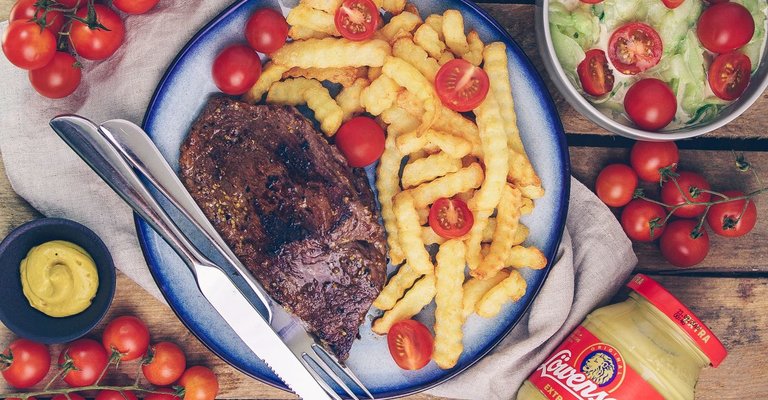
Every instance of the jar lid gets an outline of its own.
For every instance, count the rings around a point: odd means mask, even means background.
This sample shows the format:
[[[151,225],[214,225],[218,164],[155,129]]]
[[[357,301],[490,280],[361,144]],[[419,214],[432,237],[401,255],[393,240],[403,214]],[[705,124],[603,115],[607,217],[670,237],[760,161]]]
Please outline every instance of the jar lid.
[[[702,323],[686,306],[656,281],[643,274],[636,274],[627,286],[642,296],[678,326],[693,340],[696,345],[709,359],[712,366],[717,367],[727,355],[727,351],[720,341],[707,326]]]

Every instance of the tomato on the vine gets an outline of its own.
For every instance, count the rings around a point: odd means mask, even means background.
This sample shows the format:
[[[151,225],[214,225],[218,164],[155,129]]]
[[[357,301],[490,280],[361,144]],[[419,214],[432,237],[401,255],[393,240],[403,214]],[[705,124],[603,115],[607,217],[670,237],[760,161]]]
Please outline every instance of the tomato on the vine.
[[[436,75],[435,80],[435,89],[442,103],[447,107],[455,111],[463,112],[470,111],[478,107],[487,96],[490,86],[488,75],[482,68],[473,65],[468,61],[461,59],[454,59],[441,66]]]
[[[39,25],[33,22],[17,20],[11,22],[6,28],[2,38],[2,49],[7,59],[14,65],[20,68],[28,70],[33,70],[47,65],[53,58],[56,52],[56,36],[48,29],[41,29]]]
[[[49,98],[56,99],[66,97],[75,91],[81,82],[82,73],[81,69],[77,64],[77,60],[70,53],[60,51],[56,53],[52,61],[44,67],[29,71],[28,75],[30,82],[35,90],[42,95]]]
[[[51,362],[51,358],[48,347],[46,345],[22,338],[14,341],[10,344],[0,356],[0,369],[5,380],[10,386],[21,389],[32,387],[41,381],[49,371]]]
[[[715,4],[704,10],[700,16],[697,25],[697,35],[703,47],[715,53],[726,53],[742,47],[752,39],[755,29],[754,19],[748,9],[739,3],[731,2]]]
[[[471,229],[474,223],[474,217],[472,213],[465,202],[459,199],[438,198],[430,207],[428,220],[431,228],[440,236],[447,239],[458,238],[467,234]]]
[[[81,5],[85,4],[87,0],[56,0],[59,4],[65,8],[72,9]]]
[[[674,206],[683,205],[673,211],[673,215],[684,218],[692,218],[701,215],[706,209],[705,205],[692,204],[682,205],[686,203],[686,199],[693,203],[705,203],[710,201],[711,193],[705,192],[712,188],[702,175],[688,171],[679,171],[678,175],[675,179],[677,184],[671,179],[664,182],[661,189],[661,198],[662,202],[670,206],[670,211]],[[693,187],[695,193],[690,193]]]
[[[368,39],[373,36],[380,18],[378,7],[370,0],[344,0],[335,13],[334,21],[337,29],[344,38],[355,41],[360,41]]]
[[[608,93],[613,89],[614,83],[614,77],[613,72],[610,68],[604,51],[597,49],[592,49],[586,52],[585,57],[577,67],[578,74],[583,90],[587,93],[593,96],[601,96]]]
[[[45,15],[46,28],[55,34],[59,33],[65,21],[65,17],[61,11],[55,10],[48,10],[46,14],[45,9],[36,7],[37,0],[18,0],[12,8],[9,17],[9,21],[19,20],[26,21],[42,18],[44,13]]]
[[[120,316],[109,322],[104,331],[102,337],[102,342],[106,350],[110,353],[115,351],[119,353],[122,361],[128,361],[137,359],[145,354],[149,346],[150,338],[149,331],[146,325],[138,318],[134,316]]]
[[[721,54],[717,56],[709,67],[708,76],[708,81],[713,92],[719,98],[729,101],[735,100],[743,94],[749,84],[751,77],[751,70],[752,66],[749,57],[744,54],[737,52],[730,52],[732,53]]]
[[[129,390],[122,391],[106,390],[101,390],[94,399],[97,400],[138,400],[137,396],[133,392]]]
[[[387,341],[390,354],[399,367],[406,370],[417,370],[423,368],[430,361],[433,350],[433,343],[434,339],[428,329],[422,323],[409,319],[397,322],[392,326],[387,334]]]
[[[64,367],[70,360],[73,367],[64,376],[64,380],[70,387],[80,387],[93,385],[98,379],[103,370],[105,369],[109,361],[109,356],[101,343],[91,339],[79,339],[67,345],[61,352],[58,359],[59,366]]]
[[[282,14],[270,8],[262,8],[255,11],[250,17],[246,25],[245,34],[247,40],[252,48],[261,53],[270,54],[282,47],[285,43],[288,36],[289,26]]]
[[[644,199],[634,199],[626,205],[622,211],[620,220],[623,230],[631,240],[643,242],[649,242],[654,240],[662,235],[665,228],[663,224],[666,214],[664,208],[657,204],[648,201]]]
[[[180,400],[180,397],[176,396],[174,390],[167,388],[160,388],[155,391],[163,393],[147,393],[144,398],[144,400]]]
[[[754,200],[739,199],[713,205],[707,213],[707,221],[713,232],[719,235],[729,237],[737,237],[745,235],[753,229],[756,223],[757,217],[757,209]],[[743,192],[731,190],[722,193],[730,198],[736,198],[744,196]]]
[[[637,141],[632,147],[630,155],[630,164],[641,180],[649,182],[660,182],[661,177],[660,170],[663,168],[668,168],[672,171],[676,170],[677,165],[679,161],[679,153],[677,145],[673,141],[663,142],[657,142]]]
[[[663,257],[669,262],[678,267],[688,267],[696,265],[705,259],[708,253],[710,245],[708,234],[705,229],[696,230],[698,224],[697,220],[685,219],[670,222],[660,240],[660,247]]]
[[[251,47],[244,45],[233,45],[226,48],[218,54],[214,61],[212,68],[212,76],[215,84],[223,93],[231,95],[239,95],[244,93],[254,85],[261,74],[262,67],[260,58],[256,52]]]
[[[131,14],[141,14],[145,13],[151,9],[156,6],[159,0],[111,0],[114,7],[126,13]]]
[[[178,385],[184,387],[184,400],[214,400],[219,390],[219,385],[216,375],[208,368],[201,366],[193,366],[185,371],[179,380]]]
[[[102,60],[107,58],[114,54],[123,42],[125,35],[125,26],[119,15],[107,6],[100,4],[94,4],[95,18],[93,29],[87,24],[79,20],[73,20],[70,32],[70,39],[73,46],[78,55],[86,59],[93,60]],[[76,13],[75,16],[83,20],[88,20],[88,7],[81,7]],[[97,23],[102,25],[108,29],[103,29],[94,25]]]
[[[176,344],[169,342],[160,342],[150,347],[145,360],[142,366],[142,371],[146,379],[152,384],[158,386],[164,386],[169,385],[179,379],[184,372],[186,367],[186,358],[182,350]]]
[[[385,137],[383,129],[373,119],[363,116],[359,116],[353,118],[341,125],[335,136],[336,145],[347,160],[348,164],[353,167],[364,167],[373,163],[380,157],[384,150],[385,142]]]
[[[625,205],[631,201],[638,184],[638,178],[634,170],[627,165],[623,164],[612,164],[605,167],[599,174],[596,181],[596,193],[601,200],[607,205],[613,207],[620,207]]]
[[[661,58],[663,51],[663,43],[658,33],[650,26],[644,23],[638,22],[631,22],[617,29],[611,36],[608,45],[609,58],[616,69],[623,74],[634,75],[644,71],[658,64]]]
[[[640,128],[649,131],[655,131],[663,128],[669,124],[674,118],[677,108],[677,100],[674,94],[667,84],[660,80],[653,78],[645,78],[633,84],[625,94],[624,103],[625,110],[630,119]]]

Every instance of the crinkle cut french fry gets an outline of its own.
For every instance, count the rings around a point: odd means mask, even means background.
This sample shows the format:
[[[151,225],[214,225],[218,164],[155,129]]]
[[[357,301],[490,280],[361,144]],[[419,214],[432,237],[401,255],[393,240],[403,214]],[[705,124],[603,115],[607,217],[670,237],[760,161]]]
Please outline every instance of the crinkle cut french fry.
[[[369,81],[373,81],[379,77],[382,73],[382,68],[380,67],[369,67],[368,70],[368,79]]]
[[[463,17],[458,10],[449,9],[444,12],[442,20],[442,30],[445,42],[448,47],[457,57],[467,53],[469,50],[469,46],[464,28],[464,22]]]
[[[416,68],[406,61],[399,58],[398,57],[387,57],[382,70],[383,74],[388,76],[400,85],[415,94],[422,100],[425,111],[422,117],[421,123],[418,129],[418,133],[422,134],[431,127],[437,115],[438,102],[432,84]]]
[[[452,157],[460,159],[469,154],[472,149],[472,144],[465,139],[454,135],[450,133],[429,129],[425,135],[429,143],[436,145],[439,149]]]
[[[502,270],[493,277],[485,280],[481,280],[476,278],[472,278],[466,281],[463,286],[463,294],[464,294],[462,315],[465,319],[474,312],[478,301],[491,289],[509,276],[508,272]]]
[[[410,162],[404,167],[402,175],[402,182],[403,188],[407,189],[416,186],[447,174],[455,172],[462,168],[461,159],[452,157],[446,153],[440,152],[421,159]]]
[[[267,93],[266,102],[272,104],[294,105],[306,104],[305,96],[305,92],[310,89],[320,89],[324,88],[321,83],[315,80],[303,78],[295,78],[277,82],[271,85]]]
[[[516,268],[529,268],[537,270],[545,268],[547,264],[547,260],[543,253],[538,248],[532,247],[514,246],[511,251],[504,265]]]
[[[389,125],[388,130],[397,133],[399,137],[406,133],[415,131],[418,127],[421,121],[399,106],[393,106],[383,112],[380,116],[383,121]]]
[[[418,9],[414,4],[410,2],[406,2],[404,9],[403,8],[404,12],[409,12],[416,15],[420,15],[420,13]]]
[[[446,46],[439,37],[438,33],[433,29],[431,25],[423,24],[415,31],[413,38],[413,42],[425,50],[428,55],[434,59],[439,59],[444,51],[446,50]]]
[[[440,56],[438,60],[438,62],[441,66],[454,59],[455,59],[455,57],[452,53],[448,51],[444,51]]]
[[[486,318],[491,318],[496,316],[500,312],[502,305],[509,301],[516,301],[526,294],[527,284],[525,280],[517,270],[512,270],[510,275],[487,292],[476,305],[476,313],[480,316]]]
[[[436,290],[435,281],[435,276],[430,274],[425,276],[416,282],[411,289],[407,291],[403,297],[389,310],[384,313],[382,317],[374,321],[372,325],[372,331],[378,334],[386,334],[395,323],[405,319],[409,319],[420,312],[423,308],[431,302],[435,295]]]
[[[403,12],[398,15],[392,17],[388,23],[377,32],[381,35],[381,38],[391,43],[398,39],[403,33],[410,33],[414,31],[418,25],[422,23],[421,17],[415,14],[408,12]]]
[[[425,50],[419,46],[415,44],[411,38],[403,37],[394,42],[392,51],[393,55],[406,61],[413,66],[427,78],[429,82],[434,82],[435,77],[440,67],[437,61],[429,56]]]
[[[367,76],[367,71],[366,67],[353,67],[331,68],[301,68],[295,67],[288,70],[283,73],[283,78],[300,77],[311,79],[315,79],[319,81],[328,81],[340,84],[345,87],[352,85],[356,80]]]
[[[421,233],[422,240],[426,245],[437,244],[439,245],[444,243],[447,239],[440,236],[429,226],[423,226],[422,229],[422,235]]]
[[[438,14],[431,14],[425,19],[424,23],[431,26],[436,33],[438,34],[438,38],[442,41],[444,41],[444,38],[442,30],[442,23],[443,19],[442,15]]]
[[[419,220],[419,224],[423,226],[427,224],[429,215],[430,209],[429,207],[421,207],[423,208],[419,208],[416,210],[418,215]]]
[[[319,39],[327,37],[331,35],[321,32],[319,32],[304,26],[295,25],[290,27],[288,34],[289,37],[295,41],[299,40],[314,39]]]
[[[406,5],[406,0],[383,0],[381,7],[388,12],[394,15],[401,13],[404,9]]]
[[[477,125],[460,114],[440,104],[438,111],[438,117],[432,127],[435,130],[452,133],[469,141],[472,145],[472,149],[471,154],[478,157],[482,157],[482,153],[483,149],[480,137],[479,129]]]
[[[522,224],[518,224],[517,228],[514,235],[512,242],[512,246],[516,246],[522,244],[527,238],[529,234],[529,228]],[[483,237],[482,242],[484,243],[493,241],[494,232],[496,228],[496,218],[490,218],[486,227],[483,232]]]
[[[428,143],[428,139],[426,135],[418,135],[416,131],[407,131],[397,137],[396,142],[398,149],[404,154],[411,154],[419,150],[422,150]]]
[[[316,9],[302,3],[291,9],[286,17],[288,24],[292,26],[303,26],[313,30],[335,36],[341,36],[335,25],[334,18],[334,14]]]
[[[505,185],[498,207],[496,222],[497,222],[489,252],[482,260],[477,268],[471,271],[472,276],[481,279],[486,279],[493,276],[506,266],[505,263],[511,251],[519,223],[520,214],[519,210],[522,202],[520,190],[509,185]]]
[[[389,253],[390,261],[395,265],[403,263],[404,255],[400,245],[397,222],[393,207],[393,198],[400,192],[399,177],[398,176],[403,156],[396,147],[395,142],[395,132],[389,131],[385,143],[385,149],[381,156],[377,169],[376,187],[381,208],[381,213],[387,235],[387,241],[389,248]]]
[[[453,239],[441,244],[436,257],[437,264],[435,268],[436,288],[435,302],[436,302],[434,331],[435,331],[434,349],[432,358],[441,369],[451,369],[456,363],[463,350],[462,339],[463,335],[462,328],[464,319],[462,315],[463,289],[465,262],[465,246],[461,240]]]
[[[393,209],[396,217],[400,244],[407,261],[415,271],[424,274],[431,274],[434,270],[434,266],[424,244],[421,240],[421,226],[414,202],[414,199],[408,191],[404,191],[397,194],[394,199],[394,205]]]
[[[265,66],[260,76],[255,84],[243,95],[243,99],[247,102],[252,103],[256,103],[260,101],[264,95],[270,88],[273,84],[281,79],[283,73],[289,69],[287,67],[268,62]]]
[[[469,47],[469,51],[461,56],[465,60],[478,67],[483,61],[483,56],[484,44],[476,31],[472,30],[467,36],[467,40]]]
[[[267,92],[267,102],[273,104],[297,105],[306,103],[311,110],[315,113],[315,117],[320,123],[322,131],[330,136],[334,135],[340,126],[343,118],[343,111],[336,102],[330,95],[327,89],[321,85],[319,81],[303,78],[296,78],[274,83]]]
[[[498,204],[506,183],[509,165],[508,160],[507,136],[504,130],[500,110],[494,96],[486,96],[485,100],[475,109],[482,147],[483,159],[485,166],[485,179],[482,185],[470,202],[469,207],[473,212],[475,220],[467,240],[467,258],[470,269],[475,270],[480,264],[480,245],[483,231],[490,216]]]
[[[413,286],[416,281],[423,275],[416,272],[406,263],[402,265],[399,269],[389,280],[373,303],[373,306],[383,311],[389,310],[393,308],[399,299],[401,299],[406,291]]]
[[[343,111],[343,120],[346,121],[352,118],[356,114],[362,113],[365,110],[361,104],[360,98],[361,92],[371,83],[365,78],[359,78],[351,85],[343,88],[336,97],[336,101]]]
[[[396,105],[408,111],[412,115],[416,117],[421,116],[424,112],[424,108],[421,100],[414,94],[406,90],[400,92],[396,100]]]
[[[524,197],[521,209],[521,214],[523,215],[527,215],[532,213],[534,209],[535,205],[533,201],[530,197]],[[527,194],[522,191],[524,196]]]
[[[310,67],[324,68],[343,67],[382,66],[385,60],[391,53],[390,45],[385,41],[376,39],[359,42],[352,41],[342,38],[329,37],[322,39],[311,39],[289,42],[272,54],[273,63],[291,67],[311,68]]]
[[[524,196],[531,198],[538,198],[544,195],[541,182],[526,154],[518,129],[507,63],[506,46],[500,42],[494,42],[485,47],[484,54],[484,68],[489,77],[491,89],[490,93],[496,98],[499,105],[505,111],[502,116],[505,130],[508,136],[508,144],[510,155],[508,159],[509,164],[509,174],[508,179],[522,190]]]
[[[336,11],[340,6],[343,0],[301,0],[302,3],[315,9],[323,11],[334,15]]]
[[[366,111],[373,115],[379,115],[384,111],[393,105],[401,88],[396,82],[386,75],[382,75],[373,82],[361,92],[360,99],[361,104]]]
[[[442,197],[449,198],[458,193],[479,187],[483,181],[484,174],[482,168],[479,164],[475,163],[456,172],[441,177],[429,182],[408,190],[411,194],[416,208],[424,208],[431,204],[436,200]]]

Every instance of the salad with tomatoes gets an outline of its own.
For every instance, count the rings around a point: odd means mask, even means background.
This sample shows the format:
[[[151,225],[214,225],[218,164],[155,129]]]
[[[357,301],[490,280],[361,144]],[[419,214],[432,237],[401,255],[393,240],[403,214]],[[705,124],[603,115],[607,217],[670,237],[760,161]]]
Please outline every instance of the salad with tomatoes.
[[[552,42],[559,61],[569,79],[597,109],[616,120],[648,131],[669,130],[710,121],[727,105],[741,96],[749,84],[752,74],[758,67],[765,45],[767,3],[763,0],[637,0],[549,0],[549,19]]]

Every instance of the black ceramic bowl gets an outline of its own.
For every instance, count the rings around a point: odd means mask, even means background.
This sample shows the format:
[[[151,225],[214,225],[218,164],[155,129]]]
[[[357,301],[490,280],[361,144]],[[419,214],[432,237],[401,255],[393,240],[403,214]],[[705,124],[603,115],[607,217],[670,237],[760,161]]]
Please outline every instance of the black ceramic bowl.
[[[110,306],[115,291],[116,277],[113,261],[107,247],[95,233],[83,225],[70,220],[55,218],[44,218],[29,222],[13,230],[0,244],[0,292],[2,296],[0,303],[0,321],[17,335],[36,341],[49,344],[69,342],[83,336],[95,327],[105,315]],[[31,307],[23,293],[20,278],[20,264],[31,248],[52,240],[62,240],[71,242],[85,249],[91,256],[95,262],[99,277],[99,287],[91,305],[83,312],[69,317],[57,318],[51,317]]]

